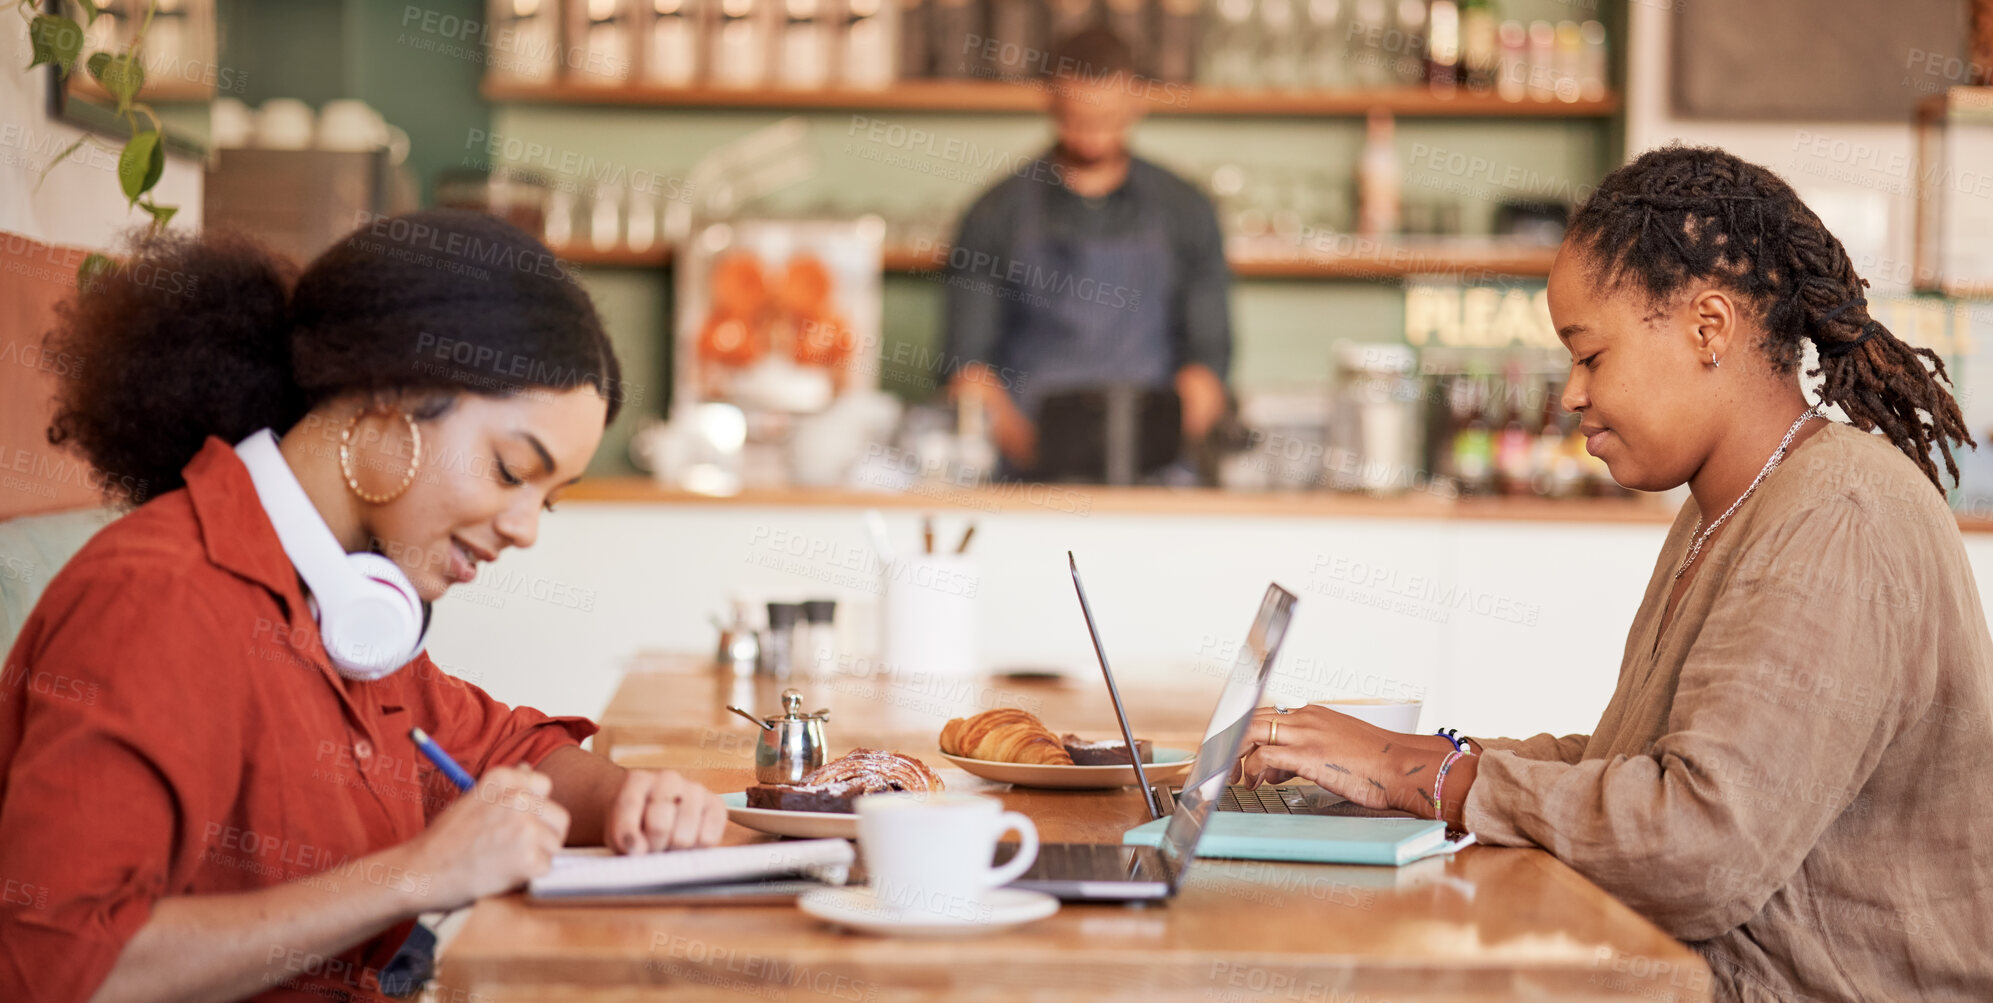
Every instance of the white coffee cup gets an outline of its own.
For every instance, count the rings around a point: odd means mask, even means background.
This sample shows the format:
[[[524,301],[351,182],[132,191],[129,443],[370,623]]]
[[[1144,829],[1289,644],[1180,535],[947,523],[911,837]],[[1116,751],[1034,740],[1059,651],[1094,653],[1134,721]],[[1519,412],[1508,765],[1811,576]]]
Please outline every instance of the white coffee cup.
[[[264,102],[256,112],[255,142],[258,147],[269,149],[299,150],[309,148],[313,141],[316,115],[312,108],[301,100],[290,98],[272,98]]]
[[[1339,700],[1316,700],[1310,702],[1359,719],[1388,731],[1410,733],[1417,732],[1423,701],[1370,698],[1352,698]]]
[[[1014,880],[1034,863],[1040,842],[1034,823],[1024,814],[1005,810],[994,797],[945,792],[901,792],[867,795],[856,800],[860,850],[877,907],[897,917],[930,921],[976,922],[992,912],[984,902],[984,893]],[[1022,841],[1015,858],[996,868],[991,863],[1000,834],[1016,830]]]

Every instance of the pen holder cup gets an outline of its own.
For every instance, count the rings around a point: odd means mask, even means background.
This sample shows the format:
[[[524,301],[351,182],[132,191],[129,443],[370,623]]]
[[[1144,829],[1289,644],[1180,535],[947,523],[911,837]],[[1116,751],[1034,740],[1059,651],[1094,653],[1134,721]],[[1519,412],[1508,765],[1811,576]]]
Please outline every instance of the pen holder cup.
[[[974,675],[978,668],[979,577],[974,560],[964,556],[923,554],[891,561],[882,569],[882,663],[895,673],[925,672],[939,676],[964,677]]]

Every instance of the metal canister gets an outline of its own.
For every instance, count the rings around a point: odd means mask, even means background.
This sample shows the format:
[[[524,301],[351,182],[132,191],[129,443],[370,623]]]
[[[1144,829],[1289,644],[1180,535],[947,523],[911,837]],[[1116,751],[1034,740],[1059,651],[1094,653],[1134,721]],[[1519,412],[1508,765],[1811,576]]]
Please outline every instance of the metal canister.
[[[756,722],[763,730],[755,751],[755,770],[757,783],[796,783],[826,762],[826,746],[823,726],[830,711],[822,709],[806,714],[801,710],[802,696],[796,689],[787,689],[782,693],[783,715],[759,718],[737,707],[728,708]]]

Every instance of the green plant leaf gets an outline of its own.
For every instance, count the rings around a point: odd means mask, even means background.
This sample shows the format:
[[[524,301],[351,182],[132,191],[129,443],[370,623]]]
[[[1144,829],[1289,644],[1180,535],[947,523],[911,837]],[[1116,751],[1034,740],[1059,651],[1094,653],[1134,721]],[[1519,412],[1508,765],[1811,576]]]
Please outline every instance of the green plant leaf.
[[[72,70],[82,52],[84,41],[83,28],[72,19],[56,15],[38,14],[31,22],[29,31],[33,53],[30,68],[46,63],[57,65],[65,76]]]
[[[115,263],[107,256],[101,253],[90,253],[78,267],[77,276],[77,283],[80,292],[87,294],[91,291],[96,280],[114,269]]]
[[[127,108],[144,85],[145,74],[143,66],[130,54],[114,55],[100,52],[90,56],[87,64],[89,72],[109,92],[118,99],[120,111]]]
[[[119,158],[118,173],[120,184],[130,201],[135,202],[158,182],[163,172],[164,164],[164,153],[159,132],[150,130],[134,134],[125,146]]]
[[[178,211],[178,206],[161,206],[149,199],[140,203],[140,207],[150,214],[153,218],[155,228],[164,228]]]

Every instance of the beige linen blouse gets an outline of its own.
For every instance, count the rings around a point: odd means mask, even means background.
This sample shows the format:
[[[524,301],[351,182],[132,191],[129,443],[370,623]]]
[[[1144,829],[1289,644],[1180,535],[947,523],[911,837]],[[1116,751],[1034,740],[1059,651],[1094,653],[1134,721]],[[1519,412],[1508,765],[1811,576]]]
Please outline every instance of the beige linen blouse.
[[[1716,1000],[1993,1000],[1993,644],[1957,526],[1939,491],[1886,439],[1835,422],[1794,448],[1712,542],[1664,632],[1661,617],[1698,513],[1691,498],[1670,530],[1628,638],[1615,691],[1592,735],[1489,741],[1466,805],[1466,824],[1485,844],[1542,846],[1706,957]]]

